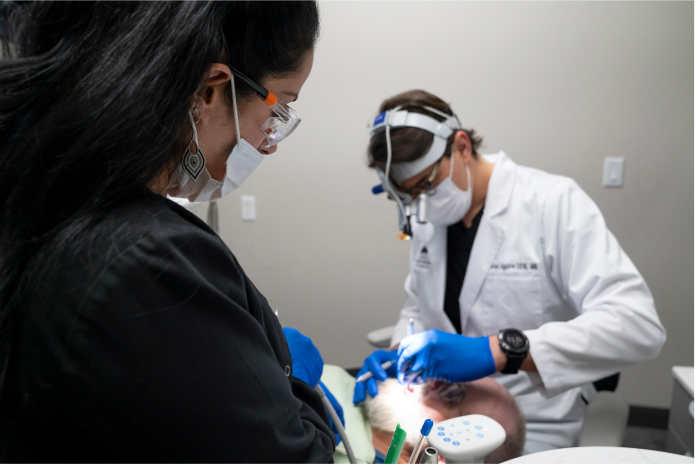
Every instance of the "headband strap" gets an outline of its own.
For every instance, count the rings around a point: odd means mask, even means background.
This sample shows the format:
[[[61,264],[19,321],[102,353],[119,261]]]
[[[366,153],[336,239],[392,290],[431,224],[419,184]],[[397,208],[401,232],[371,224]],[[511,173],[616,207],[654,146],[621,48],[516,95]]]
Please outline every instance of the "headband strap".
[[[446,149],[448,137],[456,130],[462,130],[456,115],[449,115],[430,107],[424,106],[427,110],[445,117],[444,121],[439,121],[429,116],[419,113],[408,112],[399,108],[383,112],[376,117],[370,127],[371,138],[385,130],[386,126],[393,128],[404,127],[411,127],[428,131],[434,135],[432,145],[425,155],[411,162],[393,163],[390,167],[390,174],[399,183],[418,174],[437,161],[442,157]]]

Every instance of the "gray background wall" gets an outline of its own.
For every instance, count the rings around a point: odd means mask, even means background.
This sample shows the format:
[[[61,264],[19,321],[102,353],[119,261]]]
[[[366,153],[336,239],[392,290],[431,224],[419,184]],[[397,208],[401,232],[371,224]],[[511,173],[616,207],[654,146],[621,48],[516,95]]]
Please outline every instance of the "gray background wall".
[[[367,124],[384,98],[411,88],[424,88],[450,102],[465,126],[477,129],[485,137],[485,152],[504,150],[518,163],[573,177],[601,207],[610,228],[644,276],[653,293],[669,338],[659,358],[624,371],[619,389],[633,405],[669,406],[672,365],[693,365],[693,3],[601,2],[478,3],[398,2],[331,2],[322,4],[323,30],[311,75],[294,107],[304,117],[299,130],[265,161],[241,189],[221,201],[221,234],[249,275],[280,314],[281,323],[296,327],[313,339],[327,363],[356,367],[371,350],[364,337],[370,330],[393,324],[406,297],[402,285],[408,269],[408,244],[397,240],[395,205],[369,193],[377,178],[366,166]],[[625,185],[621,190],[601,187],[603,158],[609,155],[626,157]],[[239,217],[241,194],[257,195],[258,221],[244,224]]]

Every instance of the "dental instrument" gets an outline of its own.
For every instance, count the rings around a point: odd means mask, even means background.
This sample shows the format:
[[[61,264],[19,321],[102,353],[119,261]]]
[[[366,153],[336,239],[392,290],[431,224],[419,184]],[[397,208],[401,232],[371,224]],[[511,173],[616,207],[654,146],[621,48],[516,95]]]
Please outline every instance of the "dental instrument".
[[[407,432],[400,427],[398,423],[393,436],[385,459],[383,464],[393,464],[397,463],[401,453],[401,451],[407,435]]]
[[[375,375],[370,371],[369,371],[359,376],[356,380],[356,382],[362,382],[368,380],[368,379],[373,377]],[[396,361],[387,361],[383,363],[382,362],[381,367],[385,370],[386,370],[391,367],[394,363]]]
[[[349,462],[352,464],[356,464],[356,459],[347,435],[338,415],[326,395],[320,384],[317,384],[315,389],[319,394],[324,405],[332,421],[340,436],[348,457]]]
[[[419,464],[438,464],[438,453],[436,449],[432,447],[427,447],[424,451]]]
[[[428,438],[428,442],[445,458],[447,463],[483,463],[486,456],[503,444],[506,438],[506,432],[498,422],[486,416],[474,414],[450,419],[435,424],[433,431]]]
[[[407,332],[407,336],[410,336],[414,334],[414,318],[410,318],[409,320],[409,324]],[[408,392],[412,393],[413,391],[412,387],[411,387],[410,383],[406,383],[404,390],[404,393],[408,394]]]
[[[414,464],[423,446],[425,439],[429,434],[433,426],[433,421],[430,419],[426,419],[421,429],[421,433],[417,445],[414,450],[407,464]]]

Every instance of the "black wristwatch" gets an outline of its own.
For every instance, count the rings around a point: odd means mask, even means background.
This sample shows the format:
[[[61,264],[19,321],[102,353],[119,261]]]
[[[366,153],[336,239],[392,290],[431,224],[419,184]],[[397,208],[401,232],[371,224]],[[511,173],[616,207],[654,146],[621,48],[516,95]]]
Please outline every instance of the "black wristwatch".
[[[509,328],[500,331],[498,335],[499,346],[505,354],[507,358],[507,362],[504,368],[501,372],[505,374],[517,374],[520,368],[522,363],[527,356],[529,349],[529,340],[520,330]]]

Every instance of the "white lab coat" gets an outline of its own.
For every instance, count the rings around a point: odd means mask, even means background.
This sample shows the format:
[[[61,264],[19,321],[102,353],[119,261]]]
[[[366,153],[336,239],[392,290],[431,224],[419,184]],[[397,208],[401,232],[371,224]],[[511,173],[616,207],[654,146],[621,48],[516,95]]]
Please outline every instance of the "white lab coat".
[[[530,352],[538,369],[538,374],[521,372],[516,375],[495,374],[494,378],[514,395],[527,420],[526,453],[576,445],[585,409],[581,395],[589,400],[595,392],[591,382],[616,373],[634,364],[657,356],[666,338],[665,331],[659,320],[650,291],[640,274],[608,229],[599,208],[572,179],[517,165],[502,153],[483,156],[495,165],[488,188],[486,203],[472,249],[459,301],[462,333],[468,336],[490,336],[505,328],[522,329],[530,341]],[[409,319],[414,318],[416,332],[433,328],[455,334],[455,330],[443,309],[446,281],[447,227],[414,224],[409,273],[404,286],[408,296],[393,335],[392,346],[405,337]]]

